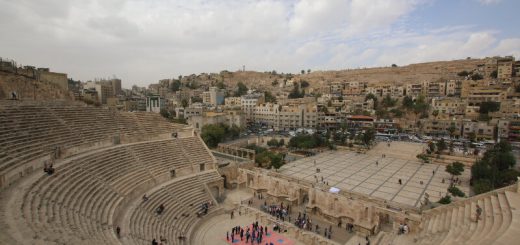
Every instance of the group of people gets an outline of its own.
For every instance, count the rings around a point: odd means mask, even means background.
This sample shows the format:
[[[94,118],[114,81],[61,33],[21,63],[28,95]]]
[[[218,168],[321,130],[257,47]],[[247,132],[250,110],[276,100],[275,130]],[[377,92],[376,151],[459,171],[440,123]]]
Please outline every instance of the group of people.
[[[280,205],[267,205],[267,203],[265,201],[264,204],[262,208],[263,209],[270,214],[275,217],[283,221],[285,221],[285,220],[288,215],[290,211],[290,207],[289,206],[285,206],[285,208],[282,202]]]
[[[257,243],[258,244],[262,243],[264,236],[268,234],[268,230],[267,226],[262,226],[258,224],[258,220],[249,226],[245,227],[245,229],[240,226],[238,226],[232,227],[231,232],[231,234],[228,230],[226,233],[226,239],[227,241],[231,241],[231,243],[234,243],[236,236],[236,238],[240,237],[240,241],[244,241],[244,237],[246,239],[246,243],[250,243],[248,242],[251,241],[251,244]]]
[[[167,243],[167,239],[161,236],[160,235],[159,241],[161,242],[158,242],[154,237],[151,243],[153,245],[165,245]],[[178,237],[178,238],[180,241],[184,241],[188,238],[184,235],[184,232],[182,232]]]
[[[211,201],[206,201],[208,202],[203,202],[201,205],[200,210],[201,211],[197,212],[197,216],[199,217],[203,215],[206,215],[208,213],[209,207],[211,207],[213,205]]]
[[[404,234],[408,234],[409,230],[409,226],[405,223],[403,224],[402,222],[399,226],[398,235]]]
[[[49,175],[52,175],[55,171],[54,167],[53,169],[53,165],[51,162],[50,164],[46,162],[44,163],[44,167],[43,171]]]

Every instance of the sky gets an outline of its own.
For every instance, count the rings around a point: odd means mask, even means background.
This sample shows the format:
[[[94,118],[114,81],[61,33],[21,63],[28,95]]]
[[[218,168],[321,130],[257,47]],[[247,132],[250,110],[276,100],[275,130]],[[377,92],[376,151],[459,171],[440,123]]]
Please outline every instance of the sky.
[[[515,17],[520,6],[520,0],[258,0],[180,0],[176,1],[160,0],[0,0],[0,57],[12,59],[23,65],[49,67],[52,71],[68,73],[69,78],[84,81],[115,76],[122,79],[124,87],[129,88],[134,84],[144,86],[162,79],[206,72],[235,71],[245,66],[246,70],[298,73],[301,69],[326,70],[397,65],[440,60],[463,59],[467,57],[477,57],[513,55],[520,58],[520,21]]]

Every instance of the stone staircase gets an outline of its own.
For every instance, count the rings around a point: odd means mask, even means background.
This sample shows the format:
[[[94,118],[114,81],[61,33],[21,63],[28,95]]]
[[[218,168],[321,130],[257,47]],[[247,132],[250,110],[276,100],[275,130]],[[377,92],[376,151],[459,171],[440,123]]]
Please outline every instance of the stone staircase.
[[[448,245],[465,244],[515,244],[520,237],[520,195],[517,184],[514,185],[472,197],[465,200],[425,211],[422,216],[422,224],[415,233],[412,226],[412,234],[399,236],[391,242],[386,241],[382,238],[377,240],[375,244],[444,244]],[[479,221],[476,223],[476,208],[478,204],[482,209],[482,214]]]

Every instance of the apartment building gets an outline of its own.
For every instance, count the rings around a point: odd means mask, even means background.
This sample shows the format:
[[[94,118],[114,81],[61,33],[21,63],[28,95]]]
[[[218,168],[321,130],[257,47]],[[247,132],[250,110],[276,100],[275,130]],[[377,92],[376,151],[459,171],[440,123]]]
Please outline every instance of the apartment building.
[[[241,97],[227,97],[224,99],[224,103],[225,105],[230,107],[241,106]]]
[[[466,120],[463,124],[463,136],[466,138],[470,138],[470,134],[474,134],[475,135],[477,140],[493,140],[495,135],[495,126],[497,126],[491,123],[479,121],[472,121]]]
[[[490,101],[502,101],[507,99],[507,95],[510,90],[510,87],[503,87],[500,85],[492,85],[490,80],[480,80],[476,81],[468,80],[464,80],[463,83],[461,93],[461,98],[467,100],[469,106],[478,106],[481,102]]]
[[[254,118],[255,122],[262,123],[276,130],[293,130],[299,128],[313,128],[318,126],[318,113],[316,103],[293,105],[282,105],[270,103],[264,103],[266,104],[261,104],[255,107],[254,112]]]
[[[501,80],[511,80],[511,79],[513,75],[513,66],[515,62],[513,57],[509,56],[507,56],[503,58],[499,58],[497,61],[497,78]]]
[[[419,97],[417,96],[423,95],[423,83],[411,83],[406,85],[405,94],[414,98]]]
[[[446,136],[450,135],[450,130],[453,130],[453,136],[457,137],[461,135],[463,122],[461,117],[452,117],[454,118],[438,119],[421,119],[422,129],[423,133],[433,136]]]
[[[467,103],[457,98],[433,98],[432,101],[431,105],[432,107],[432,111],[438,111],[439,115],[462,115],[465,113],[465,109],[467,105]]]
[[[250,93],[252,94],[243,95],[241,98],[241,104],[242,110],[245,114],[246,120],[252,120],[253,118],[253,114],[256,106],[265,102],[265,98],[264,93]]]

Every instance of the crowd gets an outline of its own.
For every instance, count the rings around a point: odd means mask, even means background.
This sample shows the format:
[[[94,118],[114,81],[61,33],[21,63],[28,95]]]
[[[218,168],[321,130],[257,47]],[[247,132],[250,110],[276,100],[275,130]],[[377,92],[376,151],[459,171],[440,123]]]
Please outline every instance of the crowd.
[[[226,234],[226,240],[229,242],[234,243],[239,237],[241,242],[245,239],[246,243],[252,242],[250,244],[258,243],[256,244],[261,244],[264,239],[264,236],[268,236],[268,227],[259,225],[257,221],[248,226],[244,227],[238,226],[232,227],[231,232],[227,231]],[[277,230],[279,229],[279,225],[275,225],[274,229]]]

